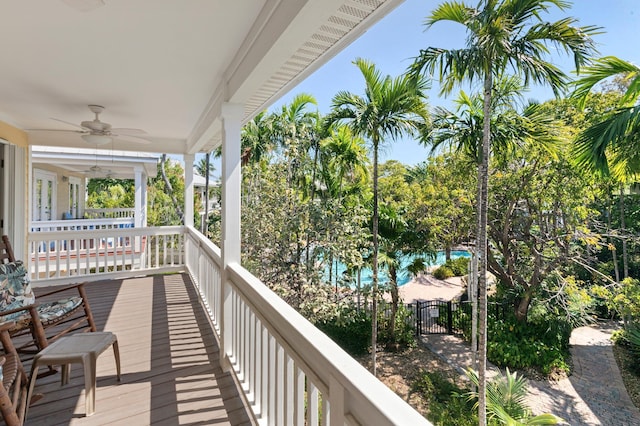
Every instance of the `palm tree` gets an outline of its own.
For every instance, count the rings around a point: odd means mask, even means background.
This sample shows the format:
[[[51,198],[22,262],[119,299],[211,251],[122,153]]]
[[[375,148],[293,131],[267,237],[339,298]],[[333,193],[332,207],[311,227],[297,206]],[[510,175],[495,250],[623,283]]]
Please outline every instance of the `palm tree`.
[[[479,354],[480,358],[479,373],[479,418],[481,426],[486,424],[486,305],[488,170],[491,141],[491,110],[494,79],[505,75],[509,70],[523,78],[526,87],[531,82],[550,85],[556,96],[562,91],[568,82],[568,77],[558,68],[547,60],[551,45],[573,54],[576,69],[585,64],[594,49],[590,36],[598,31],[597,27],[575,27],[575,19],[565,18],[555,22],[544,22],[540,15],[554,6],[564,11],[571,3],[561,0],[480,0],[476,8],[462,2],[454,1],[446,2],[437,7],[427,19],[426,24],[427,29],[440,21],[450,21],[463,25],[468,35],[466,45],[462,48],[449,50],[430,47],[421,51],[410,68],[411,74],[416,77],[425,72],[432,74],[437,71],[442,85],[442,92],[448,94],[461,82],[481,82],[483,89],[483,113],[482,148],[479,152],[478,176],[477,233],[479,308]]]
[[[584,76],[576,82],[576,88],[572,96],[578,100],[581,107],[585,105],[588,95],[596,84],[612,77],[621,76],[629,85],[621,99],[619,108],[602,120],[579,133],[575,141],[574,150],[578,165],[592,171],[612,176],[617,179],[623,181],[627,178],[637,176],[640,170],[640,106],[638,102],[640,98],[640,67],[615,57],[605,57],[594,61],[593,65],[584,68],[583,72]]]
[[[640,107],[640,67],[615,57],[605,57],[595,61],[593,65],[584,68],[584,77],[576,82],[576,88],[572,96],[578,100],[580,106],[584,107],[588,96],[595,85],[611,77],[619,77],[626,86],[626,90],[620,101],[618,108],[601,121],[585,129],[577,135],[574,145],[574,154],[577,164],[584,168],[612,178],[620,184],[620,209],[621,231],[625,233],[625,204],[624,197],[625,183],[638,177],[640,173]],[[628,277],[628,265],[627,238],[622,238],[623,278]]]
[[[423,78],[411,79],[405,75],[394,78],[390,76],[383,77],[373,63],[359,58],[353,62],[360,70],[365,80],[365,97],[344,91],[338,92],[334,97],[332,103],[332,111],[327,118],[328,122],[345,123],[350,127],[353,133],[361,136],[371,143],[373,158],[373,208],[372,229],[373,251],[372,255],[373,285],[372,326],[372,373],[376,375],[377,318],[378,272],[378,163],[379,148],[389,139],[395,140],[404,134],[413,135],[424,127],[428,119],[428,113],[425,102],[426,98],[427,81]]]
[[[274,149],[274,145],[271,139],[273,123],[270,115],[267,114],[266,111],[262,111],[251,120],[243,126],[241,134],[241,142],[242,148],[241,159],[242,165],[256,163],[266,156]]]

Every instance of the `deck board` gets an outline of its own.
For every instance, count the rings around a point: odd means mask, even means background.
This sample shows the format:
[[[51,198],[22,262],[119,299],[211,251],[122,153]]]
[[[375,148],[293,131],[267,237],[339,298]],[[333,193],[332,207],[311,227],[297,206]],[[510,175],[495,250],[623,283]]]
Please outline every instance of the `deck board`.
[[[98,358],[97,367],[96,413],[92,416],[84,418],[84,382],[80,365],[72,365],[70,384],[61,388],[59,374],[37,379],[35,391],[45,396],[29,409],[26,425],[231,425],[250,425],[251,421],[239,396],[233,378],[219,367],[219,348],[187,274],[176,274],[90,283],[85,285],[98,330],[114,332],[118,337],[122,367],[122,383],[116,382],[114,353],[109,349]]]

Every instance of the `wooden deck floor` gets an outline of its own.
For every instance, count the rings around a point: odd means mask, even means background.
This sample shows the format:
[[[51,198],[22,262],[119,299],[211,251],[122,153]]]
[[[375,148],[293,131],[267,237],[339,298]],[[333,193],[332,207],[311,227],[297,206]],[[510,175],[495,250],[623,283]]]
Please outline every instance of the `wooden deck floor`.
[[[28,410],[27,425],[227,425],[251,425],[250,421],[231,377],[220,369],[218,361],[218,347],[188,276],[183,274],[178,274],[91,283],[87,285],[88,296],[99,331],[110,331],[116,333],[119,342],[122,365],[122,383],[116,382],[114,357],[110,349],[100,356],[97,367],[96,410],[94,416],[84,417],[84,382],[80,365],[72,365],[70,384],[60,387],[60,374],[37,379],[35,391],[45,396]],[[27,373],[31,365],[26,365]]]

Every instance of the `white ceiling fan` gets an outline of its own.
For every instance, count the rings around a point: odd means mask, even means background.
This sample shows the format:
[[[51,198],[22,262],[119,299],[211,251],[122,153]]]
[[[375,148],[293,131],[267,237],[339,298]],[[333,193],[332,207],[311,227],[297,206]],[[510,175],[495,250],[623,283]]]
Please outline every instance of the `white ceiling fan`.
[[[146,135],[145,130],[129,128],[112,128],[111,124],[104,122],[99,119],[99,115],[103,112],[105,108],[99,105],[88,105],[89,110],[95,114],[95,118],[90,121],[82,121],[79,125],[62,120],[53,118],[55,120],[78,128],[81,130],[54,130],[36,129],[32,131],[55,131],[80,133],[83,140],[93,145],[102,145],[110,143],[115,139],[123,140],[129,142],[144,144],[148,144],[152,142],[142,136]]]

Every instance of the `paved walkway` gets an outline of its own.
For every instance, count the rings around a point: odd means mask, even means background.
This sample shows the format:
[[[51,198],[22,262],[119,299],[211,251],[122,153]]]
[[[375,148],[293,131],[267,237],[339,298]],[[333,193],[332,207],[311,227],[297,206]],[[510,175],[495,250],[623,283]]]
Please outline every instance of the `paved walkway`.
[[[534,414],[551,413],[564,419],[572,426],[586,425],[591,426],[640,426],[640,412],[632,403],[627,393],[615,361],[609,338],[613,329],[606,325],[595,325],[574,329],[570,340],[574,371],[570,377],[554,383],[530,380],[528,402]],[[468,345],[458,338],[446,335],[423,336],[422,342],[461,373],[473,363]],[[498,371],[495,366],[489,365],[489,370]]]

